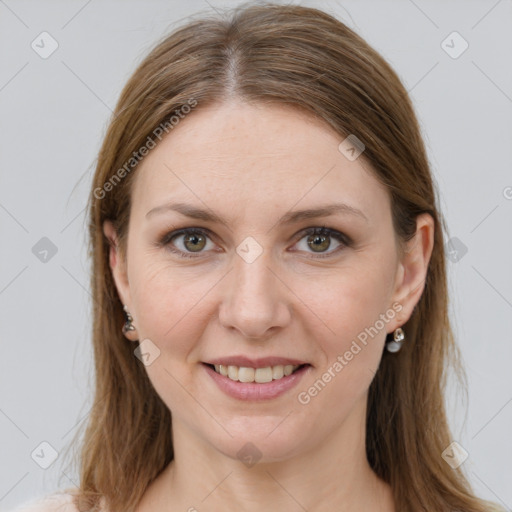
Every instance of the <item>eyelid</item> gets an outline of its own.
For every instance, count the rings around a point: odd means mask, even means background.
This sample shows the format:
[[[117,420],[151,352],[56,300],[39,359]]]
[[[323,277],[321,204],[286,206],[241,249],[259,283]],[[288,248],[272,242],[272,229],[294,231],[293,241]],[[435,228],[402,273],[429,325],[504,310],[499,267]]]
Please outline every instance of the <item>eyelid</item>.
[[[208,237],[213,240],[216,236],[207,228],[186,227],[188,228],[171,229],[164,234],[160,239],[160,244],[165,245],[169,244],[172,239],[185,234],[197,234],[204,235]]]
[[[336,240],[340,245],[333,250],[325,252],[306,252],[312,259],[319,259],[333,257],[345,248],[351,247],[353,243],[352,239],[344,233],[338,230],[324,226],[315,226],[317,227],[312,227],[301,230],[297,235],[295,244],[301,241],[305,236],[318,235],[327,236]],[[292,252],[299,252],[301,251],[295,250]]]

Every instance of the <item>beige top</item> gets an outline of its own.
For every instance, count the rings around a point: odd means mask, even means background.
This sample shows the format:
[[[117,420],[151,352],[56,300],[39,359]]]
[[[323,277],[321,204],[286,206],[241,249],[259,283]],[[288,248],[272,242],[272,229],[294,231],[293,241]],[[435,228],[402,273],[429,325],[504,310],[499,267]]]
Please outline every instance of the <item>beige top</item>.
[[[79,512],[73,501],[74,496],[71,489],[64,491],[60,491],[25,502],[19,505],[10,512]]]

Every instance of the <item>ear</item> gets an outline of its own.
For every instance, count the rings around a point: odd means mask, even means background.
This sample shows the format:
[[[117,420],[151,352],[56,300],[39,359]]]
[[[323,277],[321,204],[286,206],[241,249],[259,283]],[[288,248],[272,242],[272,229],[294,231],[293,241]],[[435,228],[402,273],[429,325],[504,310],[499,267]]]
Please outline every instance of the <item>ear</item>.
[[[114,227],[111,221],[108,220],[103,223],[103,232],[106,238],[108,239],[110,247],[109,252],[109,264],[119,297],[122,303],[127,306],[128,310],[131,311],[131,301],[130,288],[127,273],[127,269],[126,260],[119,248],[118,237]],[[129,331],[124,333],[127,338],[133,341],[137,341],[136,331]]]
[[[428,267],[433,248],[434,242],[435,223],[431,215],[425,213],[418,216],[416,224],[416,232],[413,238],[407,242],[396,274],[395,285],[392,303],[397,302],[403,307],[397,315],[391,332],[405,324],[411,316],[417,303],[418,303],[424,290]]]

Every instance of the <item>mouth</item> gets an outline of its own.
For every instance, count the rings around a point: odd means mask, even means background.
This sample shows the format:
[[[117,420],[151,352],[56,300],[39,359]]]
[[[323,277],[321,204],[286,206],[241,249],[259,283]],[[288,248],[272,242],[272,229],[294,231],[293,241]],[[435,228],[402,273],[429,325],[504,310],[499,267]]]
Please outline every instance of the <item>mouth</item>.
[[[210,368],[218,374],[236,382],[247,383],[254,383],[263,384],[281,380],[297,372],[306,367],[312,366],[306,363],[296,365],[288,364],[254,368],[254,367],[204,363],[202,363],[206,366]]]
[[[302,379],[313,370],[313,365],[294,360],[285,360],[281,359],[265,359],[251,362],[255,366],[239,366],[224,364],[219,360],[201,364],[207,374],[224,394],[235,399],[246,402],[267,401],[275,399],[288,393],[297,386]],[[249,361],[239,356],[237,362],[247,365]],[[222,360],[223,363],[236,362],[232,358]],[[297,364],[277,364],[283,362],[289,363],[293,362]]]

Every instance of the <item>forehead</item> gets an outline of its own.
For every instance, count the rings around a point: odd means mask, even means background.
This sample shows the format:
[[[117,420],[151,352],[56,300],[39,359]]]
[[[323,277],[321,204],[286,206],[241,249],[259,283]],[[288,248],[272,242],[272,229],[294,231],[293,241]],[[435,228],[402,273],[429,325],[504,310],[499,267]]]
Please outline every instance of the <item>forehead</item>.
[[[346,200],[372,216],[382,216],[382,208],[389,207],[387,190],[373,176],[368,163],[361,158],[351,161],[340,152],[338,146],[344,139],[326,124],[313,116],[286,106],[251,104],[232,102],[195,110],[183,119],[144,159],[139,166],[133,190],[133,205],[148,210],[166,201],[187,198],[196,205],[205,205],[234,210],[238,207],[246,210],[255,205],[258,215],[278,209],[290,210],[296,202],[302,207],[316,206],[321,202]]]

